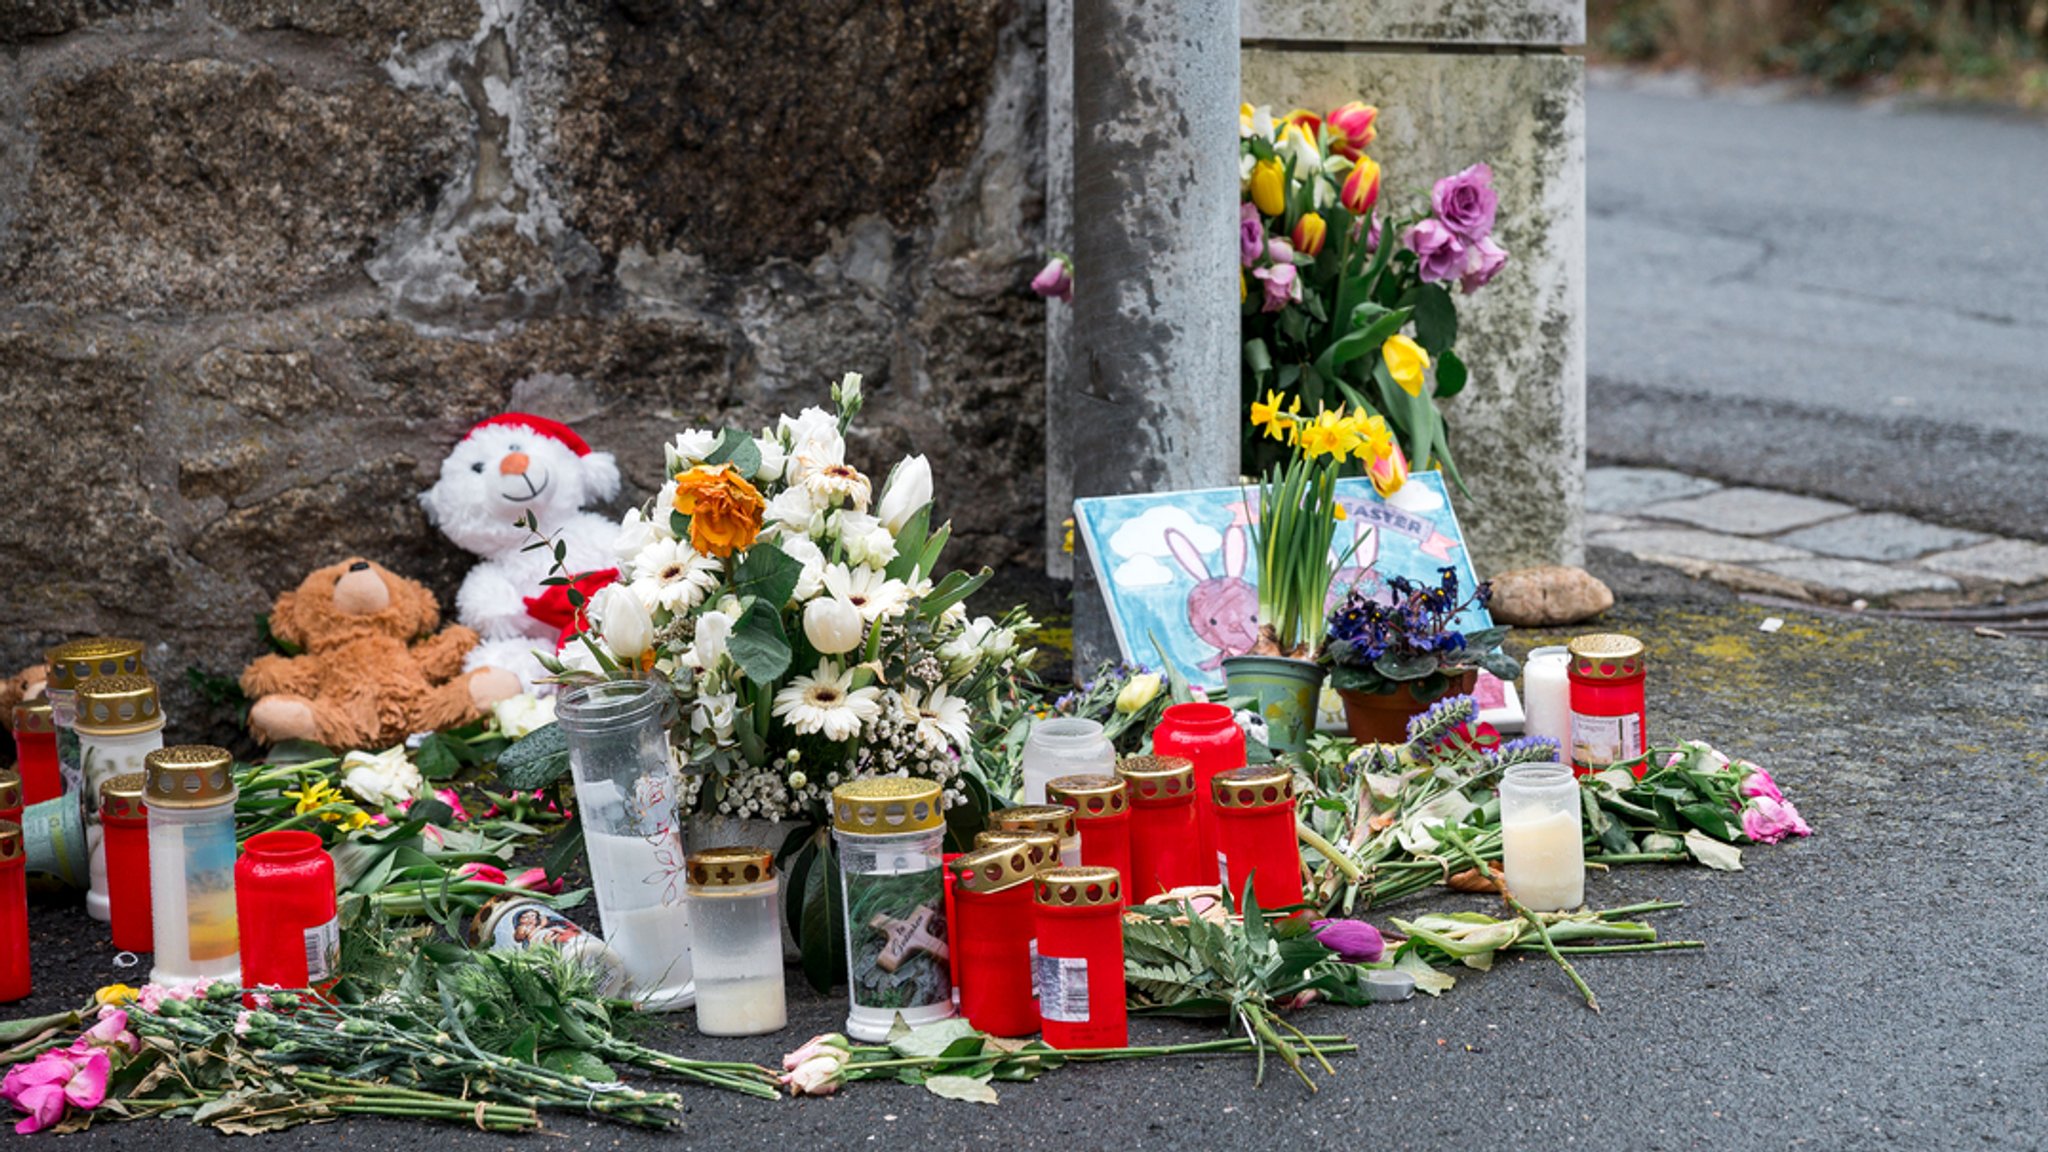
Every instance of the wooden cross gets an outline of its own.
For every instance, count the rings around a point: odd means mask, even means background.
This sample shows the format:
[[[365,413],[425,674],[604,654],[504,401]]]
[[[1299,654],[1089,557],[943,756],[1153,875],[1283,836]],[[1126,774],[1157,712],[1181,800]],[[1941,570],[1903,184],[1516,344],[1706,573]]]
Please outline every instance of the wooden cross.
[[[868,926],[884,935],[886,943],[877,958],[877,966],[893,974],[916,952],[925,952],[942,964],[947,962],[949,954],[946,940],[931,930],[933,922],[939,918],[938,910],[930,906],[923,906],[907,920],[879,914],[870,920]]]

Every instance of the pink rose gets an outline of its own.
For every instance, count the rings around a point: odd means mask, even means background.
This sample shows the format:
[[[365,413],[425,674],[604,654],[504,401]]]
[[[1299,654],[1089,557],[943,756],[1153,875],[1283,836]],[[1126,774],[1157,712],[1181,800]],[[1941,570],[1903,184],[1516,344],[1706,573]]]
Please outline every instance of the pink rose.
[[[1753,842],[1771,844],[1778,843],[1790,835],[1811,836],[1812,830],[1791,802],[1764,796],[1750,798],[1741,811],[1741,823],[1744,834]]]
[[[1466,246],[1459,236],[1436,219],[1424,219],[1409,229],[1404,238],[1405,245],[1417,255],[1419,276],[1425,283],[1437,283],[1462,275],[1469,261]]]
[[[1036,294],[1049,299],[1055,298],[1071,304],[1073,297],[1073,280],[1071,267],[1064,256],[1055,255],[1031,282],[1030,287]]]
[[[140,1041],[128,1028],[128,1015],[124,1010],[116,1009],[110,1012],[103,1012],[97,1023],[76,1040],[71,1047],[74,1053],[95,1047],[118,1048],[131,1055],[140,1051]]]
[[[1784,797],[1770,774],[1759,766],[1747,761],[1735,761],[1735,767],[1740,775],[1737,791],[1744,798],[1764,797],[1775,801],[1784,802]]]
[[[1248,202],[1241,205],[1240,236],[1240,249],[1241,265],[1246,268],[1254,267],[1265,247],[1265,240],[1261,216],[1255,204]]]
[[[1471,293],[1491,282],[1508,260],[1508,253],[1488,238],[1479,241],[1471,247],[1466,269],[1460,276],[1461,289],[1467,294]]]
[[[1297,269],[1291,262],[1260,267],[1254,270],[1253,276],[1261,281],[1264,287],[1264,301],[1261,311],[1274,312],[1282,310],[1291,302],[1301,300],[1301,285]]]
[[[68,1105],[85,1109],[97,1107],[104,1099],[112,1064],[106,1051],[96,1047],[84,1054],[63,1050],[47,1051],[31,1062],[15,1065],[0,1082],[0,1098],[28,1116],[15,1125],[16,1134],[29,1134],[53,1126],[61,1120]]]

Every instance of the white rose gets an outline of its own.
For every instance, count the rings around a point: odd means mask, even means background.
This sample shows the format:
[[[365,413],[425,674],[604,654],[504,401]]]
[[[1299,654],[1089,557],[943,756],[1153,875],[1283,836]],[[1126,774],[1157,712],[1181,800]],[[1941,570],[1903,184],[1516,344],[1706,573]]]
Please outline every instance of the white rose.
[[[715,739],[724,740],[731,737],[737,714],[736,696],[732,692],[699,696],[691,716],[692,731],[698,734],[711,734]]]
[[[810,492],[801,485],[787,489],[771,498],[765,507],[764,518],[766,523],[777,527],[784,533],[791,536],[812,536],[822,530],[824,509]]]
[[[802,566],[793,594],[795,600],[803,602],[815,597],[823,587],[823,579],[826,563],[824,555],[818,545],[807,537],[791,536],[780,541],[777,547]]]
[[[340,767],[343,786],[365,803],[383,806],[417,798],[423,785],[422,777],[407,755],[403,745],[376,753],[351,751],[344,757]]]
[[[931,502],[933,490],[932,474],[927,458],[921,454],[905,458],[891,473],[885,485],[877,510],[878,518],[892,534],[901,532],[908,521],[917,511]]]
[[[555,720],[555,701],[553,697],[540,698],[522,693],[498,702],[492,708],[494,719],[502,734],[510,739],[519,739]]]
[[[823,596],[812,600],[805,606],[803,620],[805,635],[815,649],[826,655],[837,655],[852,650],[865,640],[865,625],[860,609],[848,601],[835,596]]]
[[[699,667],[710,668],[727,652],[729,639],[733,630],[734,616],[718,609],[702,613],[697,619],[694,644],[695,662]]]
[[[715,451],[722,438],[717,432],[703,429],[689,429],[678,434],[670,448],[669,457],[669,469],[671,473],[680,472],[701,463]]]
[[[754,443],[761,459],[761,463],[753,478],[762,483],[780,479],[787,466],[787,454],[778,437],[771,434],[755,438]]]

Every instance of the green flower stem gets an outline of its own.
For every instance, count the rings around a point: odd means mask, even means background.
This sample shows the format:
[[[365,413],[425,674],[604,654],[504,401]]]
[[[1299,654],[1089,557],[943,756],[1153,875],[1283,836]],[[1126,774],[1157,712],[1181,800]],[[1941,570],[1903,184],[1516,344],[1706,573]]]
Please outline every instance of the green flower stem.
[[[1544,949],[1562,968],[1581,993],[1590,1009],[1598,1013],[1600,1009],[1593,992],[1568,959],[1559,951],[1542,919],[1513,896],[1510,890],[1503,886],[1501,892],[1503,900],[1534,928]],[[1487,870],[1487,863],[1471,849],[1454,828],[1445,827],[1443,833],[1453,848],[1462,854],[1484,874]]]
[[[1651,913],[1682,908],[1686,906],[1684,902],[1670,901],[1648,901],[1641,903],[1609,909],[1598,913],[1599,917],[1604,920],[1621,919]]]
[[[1252,1053],[1258,1046],[1251,1038],[1235,1036],[1223,1039],[1180,1044],[1083,1049],[1070,1049],[1002,1054],[983,1052],[962,1056],[899,1057],[881,1060],[860,1060],[864,1053],[888,1053],[894,1051],[884,1047],[854,1048],[855,1060],[848,1067],[849,1073],[902,1068],[934,1068],[951,1065],[971,1065],[995,1059],[1044,1061],[1105,1062],[1147,1058]],[[1303,1036],[1325,1053],[1341,1053],[1357,1051],[1357,1045],[1341,1035]]]
[[[1300,841],[1307,844],[1327,859],[1353,883],[1364,881],[1366,874],[1358,866],[1347,859],[1342,851],[1338,849],[1310,827],[1307,823],[1297,821],[1297,834]]]
[[[1673,852],[1669,853],[1629,853],[1592,855],[1585,858],[1587,864],[1609,865],[1659,862],[1672,863],[1683,862],[1690,859],[1689,854],[1684,852]]]
[[[1704,941],[1679,941],[1629,942],[1606,945],[1553,945],[1554,951],[1563,954],[1581,954],[1590,955],[1610,953],[1624,953],[1703,949],[1706,945]],[[1512,951],[1545,951],[1540,943],[1517,942],[1506,949]]]

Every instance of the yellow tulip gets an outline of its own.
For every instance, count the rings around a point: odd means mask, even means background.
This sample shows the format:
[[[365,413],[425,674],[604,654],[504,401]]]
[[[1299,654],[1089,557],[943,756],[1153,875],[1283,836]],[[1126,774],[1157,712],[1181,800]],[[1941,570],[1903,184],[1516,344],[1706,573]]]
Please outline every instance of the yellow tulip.
[[[1285,209],[1285,169],[1278,159],[1269,158],[1256,162],[1250,181],[1250,189],[1253,202],[1261,213],[1268,216],[1280,215]]]
[[[1412,397],[1420,397],[1425,383],[1425,374],[1430,365],[1428,354],[1420,345],[1405,335],[1395,334],[1382,345],[1382,356],[1391,378]]]
[[[1377,493],[1384,498],[1392,496],[1404,485],[1408,475],[1408,465],[1404,454],[1397,443],[1389,442],[1384,451],[1375,451],[1368,465],[1368,473]]]

